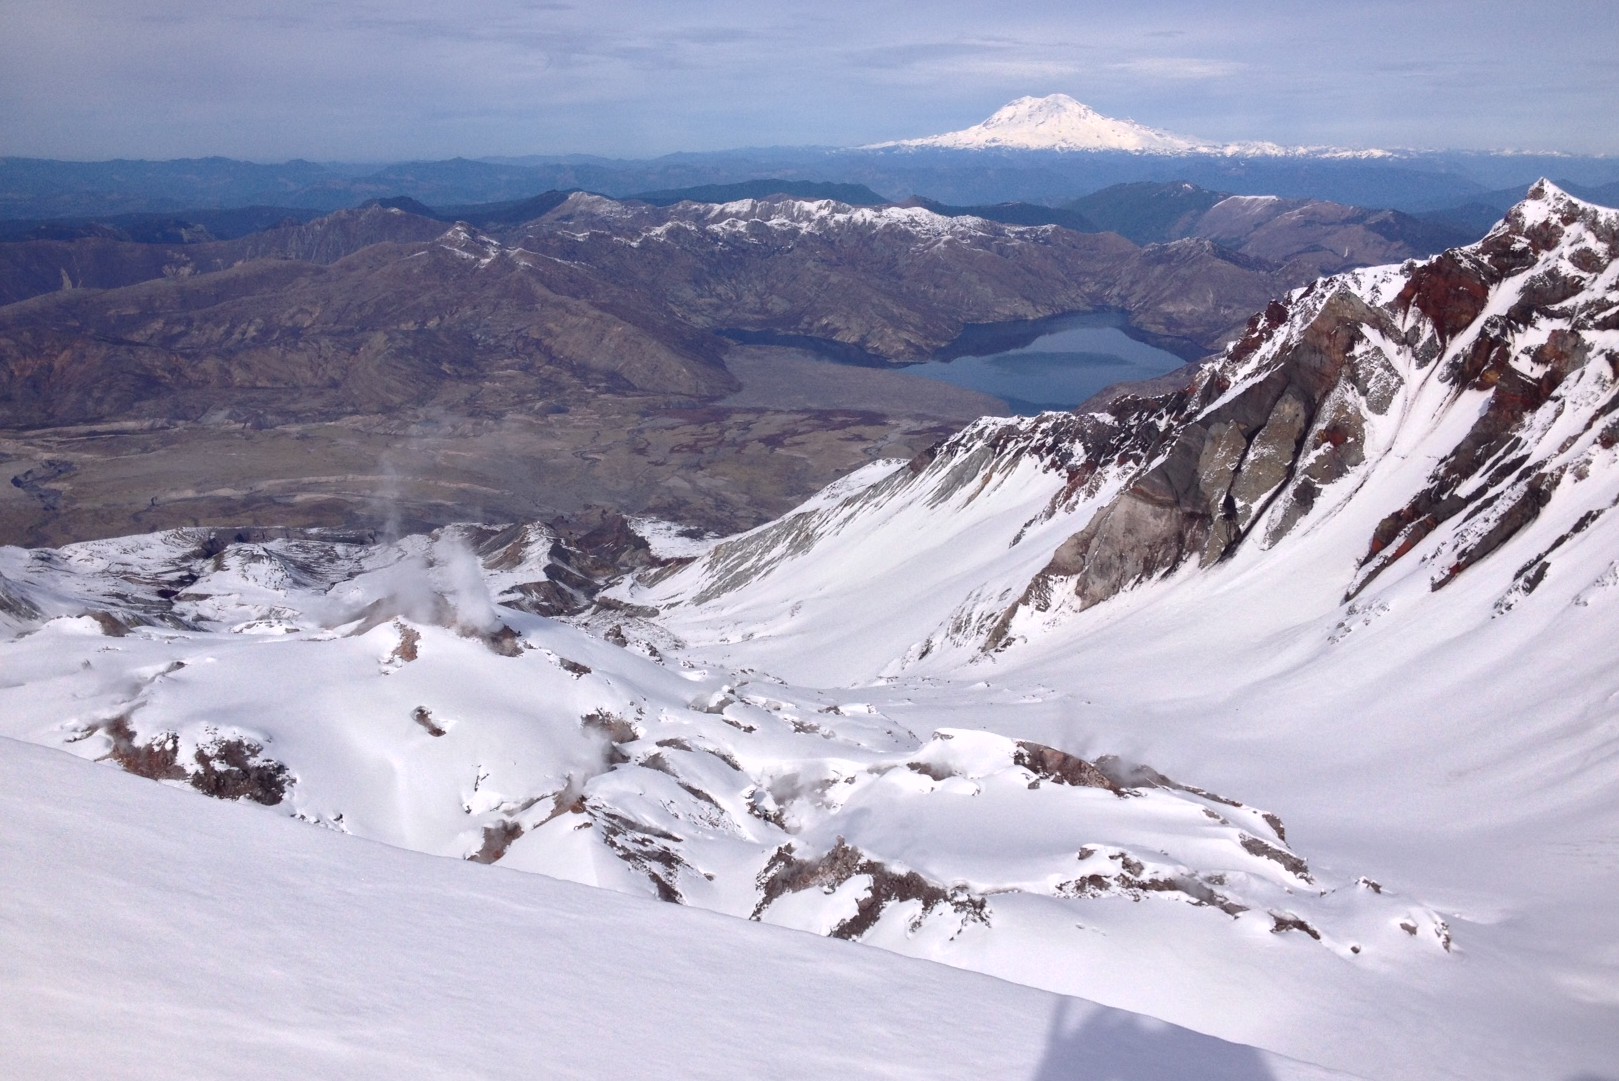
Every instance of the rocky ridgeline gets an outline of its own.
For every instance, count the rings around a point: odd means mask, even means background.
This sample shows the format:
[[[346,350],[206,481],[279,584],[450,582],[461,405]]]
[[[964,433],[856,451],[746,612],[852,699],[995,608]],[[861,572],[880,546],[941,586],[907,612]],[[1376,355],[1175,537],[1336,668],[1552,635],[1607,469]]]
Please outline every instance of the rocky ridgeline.
[[[1019,605],[1047,609],[1062,600],[1082,609],[1189,562],[1212,565],[1243,543],[1274,547],[1335,492],[1341,500],[1354,485],[1341,483],[1374,467],[1367,456],[1391,445],[1397,425],[1434,424],[1437,414],[1474,417],[1441,458],[1403,506],[1391,507],[1368,538],[1347,594],[1351,597],[1435,532],[1450,527],[1432,587],[1439,588],[1499,547],[1536,517],[1560,484],[1573,483],[1599,453],[1619,443],[1619,424],[1610,417],[1619,400],[1619,281],[1619,212],[1582,203],[1544,182],[1483,241],[1422,263],[1327,278],[1269,306],[1220,360],[1146,414],[1139,400],[1125,399],[1109,408],[1111,438],[1087,448],[1085,461],[1128,470],[1124,488],[1059,547]]]

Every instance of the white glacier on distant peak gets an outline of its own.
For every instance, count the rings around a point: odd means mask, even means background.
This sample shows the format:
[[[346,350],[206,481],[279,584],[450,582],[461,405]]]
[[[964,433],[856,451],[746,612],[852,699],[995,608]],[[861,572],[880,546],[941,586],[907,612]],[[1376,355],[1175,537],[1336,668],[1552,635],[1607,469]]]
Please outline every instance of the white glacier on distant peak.
[[[1266,141],[1218,142],[1192,138],[1137,123],[1132,120],[1109,117],[1065,94],[1057,93],[1041,97],[1023,96],[1005,105],[980,124],[940,135],[870,144],[859,149],[924,149],[1124,152],[1155,155],[1200,154],[1247,157],[1316,156],[1338,158],[1391,156],[1389,151],[1320,147],[1289,147]]]

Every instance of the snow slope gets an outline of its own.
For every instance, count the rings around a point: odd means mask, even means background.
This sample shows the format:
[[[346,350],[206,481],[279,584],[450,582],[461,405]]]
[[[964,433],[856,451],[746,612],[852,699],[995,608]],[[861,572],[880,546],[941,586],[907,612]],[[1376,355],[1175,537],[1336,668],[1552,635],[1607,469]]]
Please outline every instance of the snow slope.
[[[1396,581],[1436,594],[1506,543],[1530,562],[1491,561],[1509,577],[1489,598],[1508,610],[1542,581],[1565,545],[1600,547],[1581,534],[1606,513],[1619,489],[1615,429],[1606,421],[1619,399],[1619,213],[1578,201],[1545,182],[1484,241],[1423,263],[1359,271],[1314,282],[1252,319],[1246,335],[1179,393],[1152,400],[1124,396],[1093,412],[977,422],[924,456],[835,500],[817,500],[773,523],[717,545],[691,566],[648,580],[624,596],[668,610],[661,622],[694,642],[723,646],[746,632],[750,658],[782,674],[821,682],[939,670],[1032,640],[1089,608],[1149,582],[1197,568],[1213,579],[1250,565],[1267,578],[1276,563],[1308,549],[1318,562],[1306,608],[1370,610]],[[903,605],[862,603],[877,582],[905,591]]]
[[[207,802],[42,749],[0,738],[0,815],[7,824],[0,873],[6,885],[0,972],[0,1068],[12,1078],[597,1078],[677,1077],[1102,1078],[1323,1079],[1343,1076],[1126,1013],[980,976],[716,916],[626,898],[541,877],[442,861],[305,827],[250,806]]]

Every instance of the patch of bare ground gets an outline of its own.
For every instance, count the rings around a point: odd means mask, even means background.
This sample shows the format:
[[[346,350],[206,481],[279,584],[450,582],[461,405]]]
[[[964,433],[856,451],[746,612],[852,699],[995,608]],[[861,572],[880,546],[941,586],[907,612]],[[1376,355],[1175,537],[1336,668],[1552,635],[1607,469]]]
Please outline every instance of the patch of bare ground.
[[[905,764],[908,769],[936,781],[943,781],[957,774],[951,767],[945,765],[920,761],[910,761]]]
[[[669,776],[685,792],[695,800],[706,805],[728,820],[729,816],[711,794],[693,785],[684,779],[665,753],[658,751],[640,760],[637,764],[642,767]]]
[[[412,713],[412,719],[432,737],[441,737],[446,734],[446,730],[434,721],[431,711],[426,706],[417,706]]]
[[[1240,843],[1244,850],[1253,855],[1273,861],[1295,876],[1305,882],[1313,883],[1306,861],[1293,854],[1271,845],[1264,841],[1243,833],[1240,838]]]
[[[1027,741],[1018,741],[1013,757],[1014,764],[1030,771],[1036,777],[1029,787],[1037,787],[1041,780],[1078,787],[1089,787],[1105,789],[1118,796],[1127,794],[1097,766],[1082,758],[1048,746]]]
[[[1105,755],[1096,760],[1095,766],[1117,785],[1138,788],[1161,788],[1185,792],[1230,807],[1239,808],[1245,806],[1239,801],[1175,781],[1149,766],[1126,763],[1115,755]]]
[[[399,664],[416,661],[419,657],[420,632],[396,619],[395,624],[399,637],[398,642],[386,659],[387,664]]]
[[[622,716],[605,709],[598,709],[582,716],[580,723],[585,730],[595,732],[604,737],[607,743],[607,760],[609,765],[619,765],[630,761],[630,756],[622,749],[622,745],[634,742],[641,738],[642,732],[634,723]]]
[[[918,930],[925,919],[937,910],[948,910],[959,916],[962,928],[970,923],[989,924],[987,901],[960,886],[946,887],[930,881],[915,871],[897,871],[839,838],[832,850],[817,859],[797,858],[792,843],[779,847],[756,879],[761,896],[749,918],[759,920],[770,905],[786,894],[817,888],[828,894],[855,877],[868,876],[871,886],[858,901],[855,914],[840,922],[829,932],[832,937],[857,940],[875,926],[886,908],[897,903],[917,901],[922,909],[911,918],[910,930]]]
[[[484,826],[482,842],[479,850],[464,857],[469,861],[484,864],[493,864],[504,856],[512,844],[524,834],[524,827],[518,823],[504,820]]]
[[[586,815],[586,802],[576,783],[571,779],[569,785],[550,796],[553,808],[536,824],[537,828],[565,814]]]
[[[194,750],[189,765],[181,761],[179,734],[165,731],[140,742],[127,715],[120,715],[84,729],[76,735],[75,740],[99,734],[109,739],[110,747],[104,756],[132,774],[156,780],[182,780],[198,791],[215,798],[236,800],[245,799],[269,806],[281,803],[292,778],[285,764],[263,757],[263,745],[240,737],[221,738],[217,734]]]
[[[109,637],[125,637],[131,629],[131,625],[112,613],[101,610],[96,610],[85,614],[97,623],[103,634]]]
[[[625,717],[604,709],[592,711],[581,718],[582,727],[603,733],[612,743],[619,744],[633,742],[641,737],[642,733],[636,725]]]
[[[261,758],[263,746],[240,738],[217,740],[196,750],[193,757],[198,769],[189,776],[189,784],[208,795],[223,799],[247,799],[266,805],[279,804],[284,798],[286,788],[290,780],[287,769],[282,763]]]
[[[1273,924],[1272,933],[1279,934],[1294,931],[1301,932],[1318,941],[1322,940],[1320,932],[1304,920],[1294,915],[1285,913],[1272,913]]]
[[[519,657],[523,651],[520,634],[507,624],[500,623],[494,630],[485,630],[462,627],[457,629],[465,636],[474,638],[481,642],[496,655],[511,658]]]
[[[684,903],[684,898],[677,887],[681,870],[688,870],[689,866],[670,846],[681,842],[682,838],[663,829],[640,822],[614,811],[586,801],[586,811],[591,817],[605,845],[622,861],[648,877],[659,900],[672,903]]]
[[[129,773],[155,780],[187,780],[189,775],[178,765],[179,743],[177,733],[165,732],[139,743],[127,715],[120,715],[95,726],[81,734],[79,739],[99,731],[109,739],[111,746],[103,758],[112,761]]]
[[[593,393],[551,403],[507,403],[494,410],[463,402],[311,421],[288,416],[237,416],[228,408],[186,418],[0,431],[0,481],[27,474],[45,460],[74,466],[51,482],[57,495],[48,506],[10,483],[0,483],[0,544],[47,545],[188,526],[265,526],[422,531],[455,521],[545,521],[607,505],[630,515],[650,515],[725,534],[749,528],[787,510],[819,487],[875,459],[912,457],[983,410],[963,409],[951,418],[867,405],[858,411],[803,406],[703,406],[689,398]],[[926,380],[875,372],[920,385]],[[826,363],[832,377],[849,370]]]
[[[1223,806],[1248,810],[1256,813],[1274,833],[1278,841],[1286,844],[1286,830],[1282,819],[1274,813],[1251,808],[1237,800],[1198,787],[1180,783],[1145,765],[1125,763],[1116,756],[1108,755],[1097,758],[1096,767],[1118,785],[1136,788],[1159,788],[1183,792]],[[1245,835],[1244,846],[1252,854],[1275,860],[1306,881],[1311,881],[1308,870],[1303,861],[1265,842]],[[1249,841],[1263,849],[1249,847]]]
[[[1212,907],[1234,917],[1249,909],[1213,888],[1224,883],[1223,876],[1210,876],[1206,879],[1186,874],[1148,875],[1144,864],[1126,852],[1116,850],[1106,858],[1119,864],[1119,872],[1095,872],[1058,884],[1053,890],[1058,897],[1084,898],[1122,896],[1138,902],[1151,893],[1178,893],[1197,905]],[[1092,858],[1097,851],[1087,846],[1077,854],[1082,863]]]

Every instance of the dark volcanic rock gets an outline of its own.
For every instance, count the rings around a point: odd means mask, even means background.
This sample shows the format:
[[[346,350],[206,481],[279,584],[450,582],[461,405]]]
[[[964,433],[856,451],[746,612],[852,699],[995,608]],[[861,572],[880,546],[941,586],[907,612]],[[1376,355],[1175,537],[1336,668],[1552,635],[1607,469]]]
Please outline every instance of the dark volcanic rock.
[[[910,922],[913,930],[937,910],[953,911],[962,922],[989,923],[987,901],[961,887],[948,888],[928,880],[914,871],[897,871],[839,839],[831,850],[817,859],[798,858],[791,843],[778,849],[757,879],[761,897],[749,918],[757,920],[780,896],[815,888],[829,893],[851,879],[865,876],[871,884],[858,901],[855,914],[841,921],[829,933],[832,937],[857,940],[875,925],[889,905],[907,901],[920,902],[921,910]]]
[[[1014,764],[1029,770],[1036,778],[1070,786],[1102,788],[1120,795],[1119,787],[1096,766],[1086,760],[1051,747],[1027,741],[1019,741],[1014,752]]]
[[[1291,489],[1306,432],[1324,432],[1317,445],[1349,444],[1358,414],[1333,415],[1333,428],[1322,425],[1321,407],[1335,389],[1370,382],[1375,376],[1361,369],[1376,362],[1352,356],[1367,324],[1394,333],[1389,321],[1346,290],[1328,299],[1268,374],[1228,401],[1219,401],[1225,389],[1218,378],[1210,379],[1184,401],[1169,400],[1166,407],[1196,418],[1158,435],[1157,429],[1144,429],[1134,437],[1147,441],[1140,454],[1158,461],[1053,554],[1052,561],[1031,586],[1025,602],[1049,595],[1053,580],[1070,580],[1083,608],[1099,602],[1132,583],[1160,574],[1194,558],[1205,566],[1222,558],[1275,499],[1308,501],[1310,490],[1339,476],[1355,461],[1356,451],[1336,449],[1310,461]],[[1278,312],[1255,318],[1248,337],[1232,349],[1231,360],[1239,361],[1279,329]]]
[[[111,744],[105,756],[130,773],[156,780],[183,780],[200,792],[221,799],[246,799],[266,805],[280,804],[293,780],[285,764],[263,757],[263,745],[240,737],[221,738],[216,734],[193,751],[190,769],[181,759],[179,736],[173,732],[161,732],[144,741],[139,740],[128,716],[121,715],[87,728],[78,739],[101,733]]]

